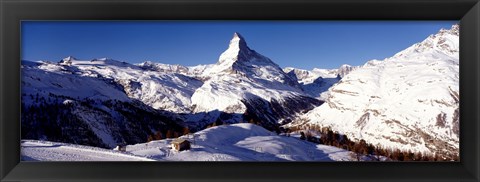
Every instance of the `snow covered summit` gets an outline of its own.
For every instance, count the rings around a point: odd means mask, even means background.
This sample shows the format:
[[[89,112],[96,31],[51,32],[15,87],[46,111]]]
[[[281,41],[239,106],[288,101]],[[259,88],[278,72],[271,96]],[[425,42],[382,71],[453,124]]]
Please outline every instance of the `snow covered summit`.
[[[289,76],[275,63],[267,57],[260,54],[253,50],[248,47],[245,39],[239,33],[235,32],[232,39],[230,41],[228,49],[226,50],[220,55],[219,60],[213,67],[205,72],[204,75],[208,76],[214,74],[218,75],[233,74],[239,75],[244,77],[248,77],[252,79],[257,79],[257,81],[264,80],[271,82],[277,82],[281,84],[286,84],[296,88],[300,88],[298,84],[294,79]]]
[[[444,55],[455,58],[459,58],[459,31],[460,27],[457,23],[449,29],[442,29],[436,34],[431,35],[423,41],[415,44],[408,48],[394,55],[393,57],[398,58],[402,57],[405,59],[412,58],[421,54],[435,54]]]
[[[244,61],[249,59],[248,56],[253,54],[252,50],[248,47],[246,42],[244,38],[239,33],[235,32],[232,39],[231,38],[230,43],[228,49],[220,55],[219,62],[221,63],[226,61],[231,62],[229,63],[234,62],[238,60],[240,61]]]

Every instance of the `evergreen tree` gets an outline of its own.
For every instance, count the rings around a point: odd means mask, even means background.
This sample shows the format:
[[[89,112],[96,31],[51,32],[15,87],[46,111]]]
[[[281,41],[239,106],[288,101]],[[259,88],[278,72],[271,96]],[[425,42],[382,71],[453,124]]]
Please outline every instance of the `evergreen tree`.
[[[183,135],[191,134],[190,133],[190,131],[188,127],[184,127],[183,130]]]
[[[305,134],[303,131],[299,133],[301,134],[300,138],[301,140],[305,140],[306,139]]]
[[[153,138],[156,140],[161,140],[162,139],[162,135],[161,131],[157,131],[154,136]]]
[[[166,136],[166,138],[174,138],[174,134],[172,130],[168,130]]]
[[[153,141],[154,140],[152,136],[153,135],[148,135],[147,140],[147,142]]]

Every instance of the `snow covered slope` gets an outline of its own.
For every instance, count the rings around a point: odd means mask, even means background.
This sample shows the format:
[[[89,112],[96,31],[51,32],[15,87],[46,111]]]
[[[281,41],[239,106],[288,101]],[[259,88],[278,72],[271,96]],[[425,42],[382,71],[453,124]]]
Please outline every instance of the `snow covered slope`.
[[[313,161],[344,161],[355,160],[351,152],[329,146],[319,145],[292,137],[280,136],[261,127],[253,124],[245,123],[238,123],[240,124],[225,125],[209,128],[188,136],[180,137],[192,141],[192,149],[178,152],[169,149],[171,139],[150,142],[143,144],[131,145],[127,146],[127,152],[140,156],[156,159],[164,160],[187,161]]]
[[[106,100],[114,98],[121,101],[125,101],[129,100],[128,96],[115,83],[112,79],[91,77],[80,77],[75,73],[79,71],[76,67],[71,67],[49,62],[34,62],[22,61],[22,94],[27,95],[32,94],[38,97],[49,97],[50,94],[82,99],[87,98],[98,100]],[[28,105],[32,104],[32,97],[22,97],[22,102]]]
[[[451,29],[447,30],[442,29],[437,33],[383,61],[373,60],[368,62],[360,68],[348,74],[337,84],[330,88],[330,93],[325,104],[312,110],[299,118],[291,125],[303,125],[307,123],[330,127],[334,130],[347,134],[350,138],[363,139],[372,144],[387,147],[445,155],[458,155],[459,147],[459,25],[454,25]]]
[[[55,142],[32,140],[22,140],[21,145],[21,160],[24,161],[155,161],[152,159],[146,158],[111,150],[94,147]]]
[[[292,137],[280,136],[265,129],[259,126],[247,123],[240,123],[238,124],[217,126],[186,136],[180,137],[192,141],[191,149],[179,152],[171,149],[170,143],[173,139],[166,139],[126,146],[126,152],[122,153],[116,151],[84,146],[53,142],[26,140],[22,141],[22,160],[63,161],[92,161],[104,160],[108,161],[127,160],[147,161],[151,160],[164,161],[349,161],[356,160],[355,156],[352,152],[329,146],[319,145]],[[366,156],[361,160],[370,160]]]

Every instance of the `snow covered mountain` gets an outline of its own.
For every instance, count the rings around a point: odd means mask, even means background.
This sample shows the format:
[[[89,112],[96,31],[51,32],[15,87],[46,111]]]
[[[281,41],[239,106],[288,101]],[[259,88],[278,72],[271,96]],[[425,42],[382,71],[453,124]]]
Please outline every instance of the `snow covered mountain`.
[[[310,96],[324,101],[328,96],[328,89],[336,83],[347,74],[352,71],[358,68],[358,66],[352,66],[344,64],[340,68],[336,69],[323,69],[315,68],[311,71],[289,67],[283,68],[284,72],[297,80],[301,86],[305,93],[309,94]]]
[[[57,161],[119,161],[123,160],[148,161],[349,161],[356,160],[353,152],[330,146],[316,144],[292,137],[280,136],[256,125],[245,123],[225,125],[209,128],[193,134],[179,137],[191,141],[191,150],[179,151],[172,150],[170,144],[173,139],[166,139],[126,146],[126,152],[121,152],[85,146],[54,142],[27,140],[23,140],[21,154],[22,160]],[[373,160],[364,155],[360,160]]]
[[[206,113],[204,117],[210,124],[212,119],[216,120],[221,117],[222,121],[229,123],[238,122],[244,120],[255,120],[261,122],[261,125],[269,129],[274,129],[279,126],[279,123],[287,123],[298,113],[307,111],[321,104],[322,102],[309,96],[303,92],[299,83],[268,58],[249,48],[244,38],[239,33],[235,33],[230,42],[228,49],[221,54],[218,62],[203,73],[205,83],[195,91],[191,98],[194,113]],[[220,116],[220,112],[225,114]],[[195,118],[202,117],[197,115]]]
[[[112,147],[122,143],[137,143],[146,141],[148,136],[156,131],[165,132],[169,130],[180,132],[184,126],[182,120],[178,119],[178,113],[166,110],[158,110],[156,103],[161,103],[166,100],[165,105],[172,105],[169,109],[176,111],[182,111],[184,102],[189,102],[189,96],[182,100],[183,94],[200,82],[194,79],[181,75],[156,73],[143,70],[134,65],[107,59],[97,59],[89,61],[81,61],[69,56],[58,63],[46,62],[34,62],[22,61],[22,139],[39,139],[80,144],[101,147]],[[154,100],[177,89],[184,92],[161,99]],[[150,99],[157,102],[150,103]]]
[[[296,115],[314,108],[322,103],[303,92],[299,83],[287,74],[276,64],[266,57],[250,49],[241,35],[235,33],[227,50],[221,55],[218,63],[210,65],[202,65],[190,67],[149,62],[145,62],[137,65],[106,58],[87,60],[80,60],[70,56],[58,62],[41,61],[37,62],[22,61],[22,108],[23,137],[27,139],[41,139],[105,147],[110,147],[122,143],[138,143],[146,140],[147,136],[158,131],[165,133],[170,130],[177,132],[188,126],[191,130],[199,130],[214,122],[236,123],[246,121],[255,122],[271,130],[278,130],[281,123],[287,123]],[[48,120],[48,122],[37,122],[40,120]],[[134,119],[141,114],[141,119]],[[50,118],[58,115],[64,117]],[[80,130],[73,130],[79,126]]]
[[[84,60],[68,57],[57,63],[45,61],[36,62],[22,61],[22,139],[44,140],[111,148],[119,144],[135,144],[130,152],[145,159],[175,160],[200,154],[222,153],[220,157],[211,160],[255,160],[259,159],[243,153],[232,153],[235,148],[245,152],[258,145],[270,146],[268,142],[275,141],[281,143],[282,147],[272,146],[272,150],[283,150],[283,146],[296,145],[314,150],[315,144],[299,144],[290,139],[279,138],[257,127],[241,124],[204,129],[208,126],[224,123],[255,123],[271,131],[279,131],[281,125],[289,127],[316,125],[331,128],[355,140],[364,139],[369,143],[385,147],[448,155],[458,155],[459,135],[459,66],[458,49],[459,26],[455,25],[449,30],[443,30],[385,60],[372,60],[359,67],[344,65],[337,69],[315,69],[310,71],[293,68],[282,69],[270,59],[249,48],[244,38],[238,33],[234,34],[227,49],[221,54],[217,63],[190,67],[149,62],[131,64],[107,58]],[[186,127],[209,139],[198,145],[200,152],[192,151],[174,156],[152,152],[158,147],[166,147],[171,138],[146,144],[147,138],[155,133],[180,135]],[[279,151],[265,152],[269,160],[277,160]],[[307,160],[306,156],[302,154],[286,160]],[[219,136],[228,141],[217,141],[212,133]],[[195,160],[205,160],[207,155],[199,155]],[[219,145],[227,146],[223,151],[217,149]],[[254,136],[246,135],[249,133],[259,134]],[[243,142],[246,146],[238,146]]]
[[[361,67],[343,77],[338,83],[329,89],[330,93],[325,104],[310,111],[297,119],[289,126],[314,125],[329,127],[354,139],[363,139],[372,144],[390,148],[416,151],[447,156],[458,156],[459,152],[459,31],[459,25],[454,25],[448,30],[442,29],[437,33],[383,61],[375,60],[370,61]]]
[[[58,63],[46,62],[35,63],[38,65],[31,65],[23,71],[25,83],[34,82],[41,84],[50,83],[39,88],[37,85],[24,85],[24,88],[29,89],[34,93],[46,93],[46,89],[53,92],[61,92],[61,95],[95,99],[103,96],[104,98],[121,100],[136,99],[156,109],[166,110],[179,113],[188,112],[190,105],[190,98],[194,91],[203,84],[201,80],[181,74],[151,70],[136,65],[105,58],[89,60],[78,60],[73,57],[67,57]],[[110,84],[117,84],[115,90],[102,91],[102,89],[109,88],[100,83],[94,84],[82,84],[83,80],[100,80],[101,82],[108,80]],[[68,83],[74,77],[80,82],[71,84],[68,88],[72,88],[72,91],[66,91],[63,87],[53,86],[51,85]],[[50,74],[53,76],[58,75],[64,79],[67,77],[73,77],[68,80],[57,80],[57,78],[48,78]],[[37,80],[32,80],[29,75],[34,73],[39,77],[45,77],[45,79]],[[77,86],[84,85],[84,89],[79,92]],[[121,92],[126,93],[127,97],[121,96],[122,94],[111,94]]]

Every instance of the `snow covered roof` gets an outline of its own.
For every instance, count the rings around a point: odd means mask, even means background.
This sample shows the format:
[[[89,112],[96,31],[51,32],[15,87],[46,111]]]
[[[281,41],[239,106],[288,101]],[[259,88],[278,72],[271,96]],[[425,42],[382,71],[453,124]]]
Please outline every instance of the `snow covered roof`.
[[[186,142],[190,142],[187,140],[182,138],[178,138],[174,140],[170,143],[175,144],[180,144]]]

